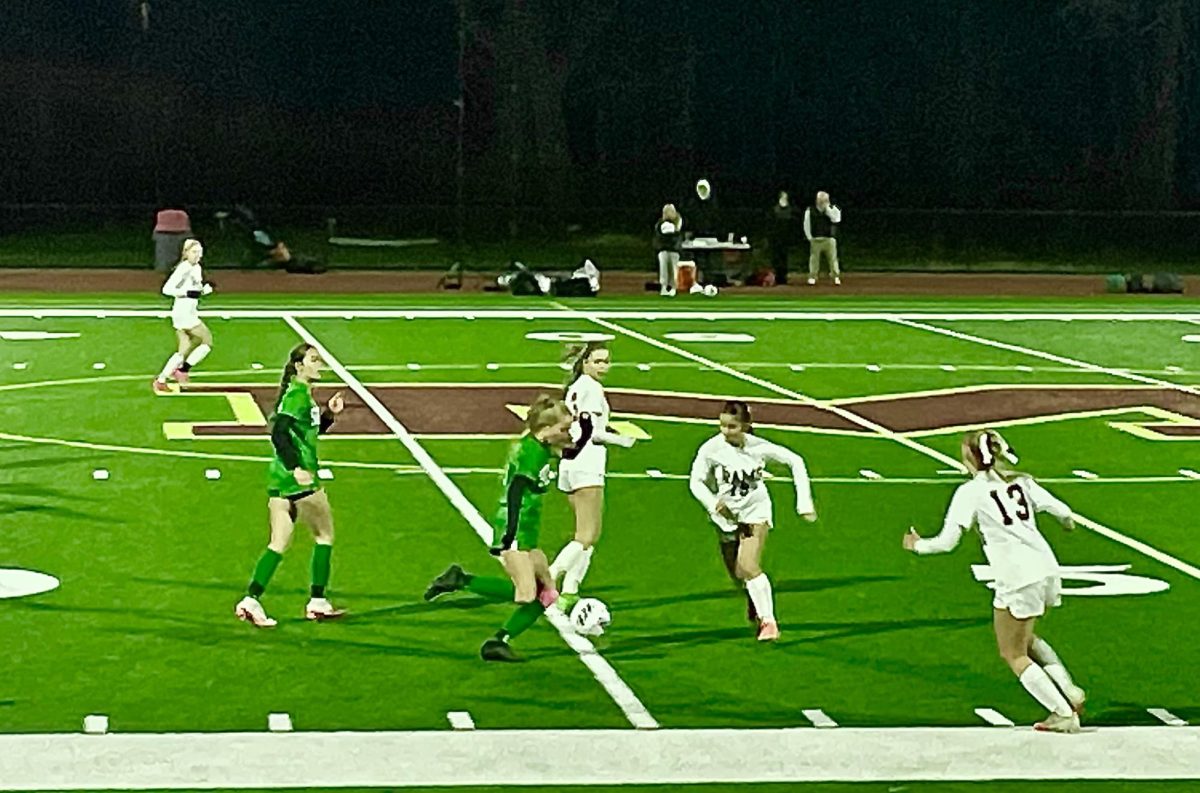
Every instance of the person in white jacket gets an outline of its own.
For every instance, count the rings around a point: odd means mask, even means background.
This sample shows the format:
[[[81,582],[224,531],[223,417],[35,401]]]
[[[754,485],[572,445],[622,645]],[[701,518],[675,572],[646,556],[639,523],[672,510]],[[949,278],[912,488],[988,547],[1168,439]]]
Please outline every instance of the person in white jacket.
[[[213,290],[211,285],[204,282],[201,264],[203,245],[196,239],[188,239],[183,243],[181,259],[162,288],[163,295],[173,298],[171,318],[178,344],[176,352],[172,354],[153,383],[154,391],[165,392],[171,390],[166,380],[171,376],[180,384],[188,382],[190,370],[207,356],[212,348],[213,341],[211,332],[201,320],[198,311],[199,298],[211,294]]]
[[[994,578],[994,628],[999,652],[1026,690],[1051,713],[1034,727],[1039,731],[1079,733],[1079,717],[1086,695],[1074,682],[1058,655],[1035,631],[1036,620],[1050,608],[1060,606],[1061,583],[1058,559],[1037,527],[1035,513],[1049,512],[1069,531],[1075,528],[1070,508],[1039,485],[1030,475],[1012,470],[1018,458],[997,431],[987,430],[967,433],[962,444],[962,459],[972,478],[956,489],[938,536],[923,539],[911,527],[903,539],[903,548],[921,555],[947,552],[956,547],[964,531],[976,525]]]
[[[731,576],[745,586],[750,602],[748,616],[758,624],[757,640],[774,642],[780,634],[775,615],[771,583],[761,566],[762,551],[773,522],[771,498],[763,481],[766,463],[775,462],[789,466],[795,486],[797,513],[810,523],[817,518],[805,462],[801,456],[783,447],[752,434],[751,410],[744,401],[726,401],[720,416],[720,433],[706,441],[699,449],[692,464],[689,482],[691,493],[705,508],[719,531],[723,559]]]
[[[577,600],[581,583],[589,569],[595,545],[601,534],[608,446],[632,447],[636,439],[611,431],[608,426],[611,411],[601,381],[606,377],[611,365],[611,352],[604,342],[595,341],[568,349],[567,359],[572,364],[572,377],[566,391],[564,400],[573,417],[572,432],[573,445],[564,451],[559,466],[558,488],[567,494],[575,516],[575,536],[559,553],[549,569],[556,582],[561,575],[560,607],[568,613]]]

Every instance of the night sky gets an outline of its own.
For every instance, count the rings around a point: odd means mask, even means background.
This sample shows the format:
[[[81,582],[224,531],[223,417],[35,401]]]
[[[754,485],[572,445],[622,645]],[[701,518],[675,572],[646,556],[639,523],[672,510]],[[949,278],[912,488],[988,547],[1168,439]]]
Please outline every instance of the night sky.
[[[563,207],[649,206],[707,174],[729,204],[765,204],[780,186],[803,192],[825,186],[861,206],[951,206],[1017,208],[1200,208],[1200,81],[1197,77],[1198,14],[1194,4],[1178,0],[1043,2],[765,2],[493,0],[402,2],[264,2],[260,0],[154,0],[149,32],[140,30],[135,0],[8,0],[0,30],[0,142],[7,154],[0,171],[8,202],[217,202],[240,199],[285,204],[447,204],[455,201],[460,21],[463,33],[465,199],[471,204]]]

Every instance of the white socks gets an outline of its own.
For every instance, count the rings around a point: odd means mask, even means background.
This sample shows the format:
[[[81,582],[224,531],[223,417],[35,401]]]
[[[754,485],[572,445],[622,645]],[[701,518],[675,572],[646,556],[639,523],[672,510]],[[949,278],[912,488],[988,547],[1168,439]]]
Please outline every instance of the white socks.
[[[1021,684],[1036,700],[1049,710],[1060,716],[1069,717],[1073,712],[1069,703],[1043,668],[1036,663],[1031,663],[1019,677]]]
[[[1072,678],[1060,659],[1050,645],[1039,637],[1035,637],[1030,646],[1030,657],[1043,667],[1046,673],[1063,692],[1068,692],[1075,688]]]
[[[157,379],[160,381],[166,381],[169,376],[184,362],[184,356],[176,352],[170,357]]]
[[[188,355],[186,361],[190,367],[198,364],[208,355],[211,350],[210,346],[206,344],[200,344]]]
[[[556,580],[573,567],[584,550],[582,544],[575,540],[572,540],[562,549],[554,560],[550,567],[551,576]]]
[[[756,577],[746,581],[745,585],[760,620],[771,622],[775,621],[773,606],[773,596],[771,584],[765,573],[761,573]]]
[[[594,546],[587,549],[582,552],[573,566],[567,570],[564,576],[563,587],[563,592],[567,594],[577,594],[583,579],[589,568],[594,550]]]

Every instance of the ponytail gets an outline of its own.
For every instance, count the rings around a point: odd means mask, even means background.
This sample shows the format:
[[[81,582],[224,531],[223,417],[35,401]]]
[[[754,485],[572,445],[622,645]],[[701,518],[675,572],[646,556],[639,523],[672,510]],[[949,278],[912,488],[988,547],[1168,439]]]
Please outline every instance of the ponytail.
[[[284,396],[296,374],[297,366],[304,358],[312,347],[307,342],[302,342],[294,347],[290,352],[282,374],[279,388],[274,405],[274,410],[277,411]]]
[[[583,366],[593,353],[599,350],[608,350],[606,341],[590,341],[585,343],[567,346],[562,362],[571,364],[571,374],[564,390],[564,394],[583,373]]]
[[[978,470],[991,470],[1006,481],[1012,481],[1022,474],[1011,467],[1018,463],[1019,459],[1008,443],[996,430],[985,429],[979,432],[970,434],[963,440]]]

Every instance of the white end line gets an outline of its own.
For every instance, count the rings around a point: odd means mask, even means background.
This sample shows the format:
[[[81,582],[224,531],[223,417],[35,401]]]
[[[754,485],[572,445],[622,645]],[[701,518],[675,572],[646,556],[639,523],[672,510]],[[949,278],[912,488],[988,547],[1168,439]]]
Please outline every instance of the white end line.
[[[493,537],[492,527],[409,431],[362,383],[321,344],[319,340],[291,315],[284,315],[283,319],[301,338],[318,350],[325,362],[341,379],[376,415],[404,446],[434,483],[443,493],[485,544],[490,545]],[[565,641],[576,651],[608,694],[620,708],[633,726],[644,729],[657,729],[658,724],[638,698],[607,661],[602,658],[589,641],[571,631],[565,619],[555,621],[553,609],[547,615]]]

